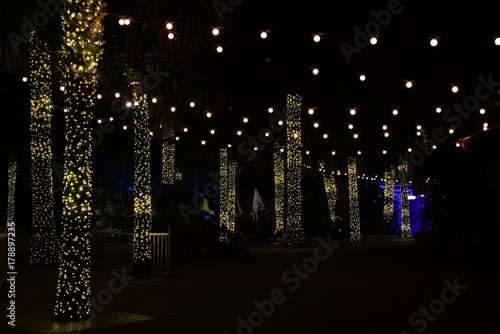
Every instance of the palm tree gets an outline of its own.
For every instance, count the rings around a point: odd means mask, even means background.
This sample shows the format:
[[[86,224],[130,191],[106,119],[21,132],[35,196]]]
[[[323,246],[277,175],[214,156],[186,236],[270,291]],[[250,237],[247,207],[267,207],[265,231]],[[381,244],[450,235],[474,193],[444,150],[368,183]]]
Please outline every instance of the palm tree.
[[[31,95],[31,124],[30,128],[31,136],[31,177],[32,199],[32,226],[35,232],[31,245],[30,258],[32,264],[39,265],[53,264],[57,262],[58,250],[55,229],[52,166],[52,133],[51,129],[52,107],[51,78],[51,56],[48,45],[40,40],[38,34],[32,33],[30,37],[30,57],[31,69],[30,73]]]
[[[92,210],[91,135],[92,108],[96,94],[97,78],[97,67],[103,51],[103,43],[101,38],[103,30],[102,21],[106,14],[101,0],[66,0],[61,11],[63,37],[62,41],[61,60],[63,66],[65,102],[66,136],[65,162],[63,184],[63,217],[62,252],[60,257],[55,317],[57,321],[73,321],[87,318],[90,313],[90,288],[89,284],[90,274],[90,247]]]
[[[136,276],[149,276],[149,262],[151,258],[151,244],[150,235],[152,224],[150,143],[152,139],[150,131],[154,133],[154,138],[161,141],[169,140],[169,149],[162,152],[171,154],[175,148],[172,145],[173,133],[183,126],[185,119],[196,115],[197,110],[190,110],[181,117],[181,113],[170,113],[170,107],[184,104],[194,96],[205,101],[211,100],[205,98],[209,90],[205,78],[196,66],[196,57],[212,49],[210,42],[210,28],[214,21],[213,5],[208,1],[142,1],[113,2],[111,11],[123,13],[123,17],[131,20],[131,25],[124,27],[119,27],[116,20],[107,22],[114,30],[106,47],[105,62],[102,85],[108,90],[128,91],[132,90],[135,106],[133,112],[134,144],[134,272]],[[165,26],[166,21],[174,22],[176,37],[173,41],[167,38],[167,30]],[[160,71],[164,75],[146,80],[150,75],[151,70]],[[148,97],[157,96],[159,101],[154,105],[148,102]],[[164,185],[163,193],[170,190],[169,185]]]

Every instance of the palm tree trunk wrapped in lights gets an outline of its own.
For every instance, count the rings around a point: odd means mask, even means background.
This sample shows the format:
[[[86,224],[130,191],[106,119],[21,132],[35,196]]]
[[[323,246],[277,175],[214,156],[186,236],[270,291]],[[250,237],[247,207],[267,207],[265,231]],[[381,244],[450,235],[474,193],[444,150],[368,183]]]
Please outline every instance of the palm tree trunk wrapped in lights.
[[[221,148],[220,150],[219,157],[220,161],[219,162],[220,166],[219,173],[219,194],[220,210],[219,214],[220,220],[219,224],[221,229],[220,241],[227,241],[226,230],[228,227],[229,218],[228,193],[228,148]]]
[[[320,169],[322,173],[323,179],[327,200],[330,216],[331,221],[334,222],[336,218],[335,208],[337,199],[337,189],[334,175],[331,173],[327,173],[324,166],[324,162],[320,162]]]
[[[175,134],[173,129],[168,129],[166,134],[166,138],[162,145],[162,183],[165,185],[174,185],[176,172],[175,169],[175,147],[174,136]]]
[[[52,169],[51,165],[52,157],[52,150],[51,146],[52,138],[51,124],[52,112],[51,73],[50,64],[51,58],[47,44],[42,42],[36,34],[32,33],[30,37],[30,49],[31,123],[30,127],[31,137],[31,177],[32,199],[32,227],[35,233],[31,242],[30,261],[33,265],[47,265],[57,263],[58,250],[55,229]]]
[[[408,162],[406,158],[401,158],[399,162],[398,168],[398,172],[400,181],[401,189],[401,238],[406,240],[412,238],[410,230],[410,214],[409,210],[408,187]]]
[[[383,216],[383,220],[387,222],[392,222],[394,217],[394,196],[395,174],[395,170],[392,166],[386,170],[384,180],[384,199]]]
[[[348,158],[348,182],[349,204],[349,211],[350,233],[350,243],[356,244],[361,242],[360,222],[359,205],[358,187],[357,166],[357,161],[356,157],[352,156]]]
[[[301,224],[302,212],[302,195],[301,191],[302,171],[302,149],[301,126],[301,116],[302,96],[289,94],[287,96],[286,122],[287,144],[287,162],[286,185],[287,206],[286,225],[283,235],[283,243],[290,246],[295,246],[302,245],[305,240],[305,235]]]
[[[284,150],[278,142],[275,142],[274,153],[274,175],[275,197],[275,206],[276,228],[276,232],[282,232],[284,225],[284,209],[285,187],[285,175],[283,153]]]
[[[231,235],[235,233],[236,211],[236,177],[237,169],[238,165],[236,161],[229,161],[228,184],[228,203],[227,201],[228,208],[228,231]]]
[[[92,109],[95,100],[97,80],[97,67],[103,51],[102,33],[103,29],[101,22],[105,15],[104,6],[101,0],[66,0],[61,10],[62,42],[61,61],[63,65],[64,82],[61,88],[65,95],[66,144],[63,186],[63,213],[62,217],[63,229],[61,240],[62,248],[60,257],[55,316],[56,321],[74,321],[88,318],[90,313],[90,246],[91,234],[92,204],[91,143],[93,114]]]
[[[147,100],[147,95],[143,93],[134,92],[134,103],[135,107],[133,112],[134,134],[134,219],[133,250],[134,272],[137,277],[146,277],[150,276],[150,264],[152,256],[152,242],[151,238],[152,214],[151,187],[152,187],[151,170],[150,150],[152,137],[149,127],[150,113]],[[135,88],[142,89],[140,86]]]

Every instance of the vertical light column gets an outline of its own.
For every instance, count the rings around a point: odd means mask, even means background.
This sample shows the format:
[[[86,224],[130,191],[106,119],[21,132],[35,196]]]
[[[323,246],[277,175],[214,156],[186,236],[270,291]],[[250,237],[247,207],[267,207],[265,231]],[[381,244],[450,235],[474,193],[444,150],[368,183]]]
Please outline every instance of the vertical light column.
[[[47,43],[42,43],[36,33],[31,33],[30,38],[30,90],[31,118],[30,128],[31,138],[31,178],[32,200],[32,226],[34,234],[30,247],[30,262],[35,265],[45,265],[57,263],[58,253],[55,228],[53,189],[53,178],[51,165],[52,159],[52,129],[51,125],[52,115],[51,64],[51,57]]]
[[[287,142],[286,149],[287,157],[286,186],[287,206],[286,225],[283,237],[283,242],[287,245],[292,246],[304,244],[305,239],[304,232],[301,225],[302,207],[302,195],[301,191],[302,171],[302,149],[301,126],[301,111],[302,97],[299,95],[293,95],[289,94],[287,98],[286,123]]]
[[[320,168],[323,178],[324,185],[327,199],[328,209],[329,207],[330,218],[333,222],[336,220],[336,216],[335,209],[337,197],[337,189],[334,175],[326,172],[323,162],[320,162]]]
[[[348,157],[348,182],[349,204],[350,233],[350,239],[351,243],[356,244],[361,242],[360,222],[359,207],[358,183],[357,170],[357,161],[356,157]]]
[[[175,172],[175,145],[174,136],[175,134],[173,129],[168,129],[167,132],[165,141],[162,144],[162,183],[165,185],[173,185],[175,181],[176,177]]]
[[[133,251],[134,271],[139,275],[148,276],[149,268],[152,255],[152,244],[151,236],[152,214],[151,191],[152,184],[151,177],[151,161],[150,157],[151,137],[149,126],[149,110],[146,94],[134,92],[133,96],[136,106],[133,111],[134,137],[134,222],[133,245]]]
[[[102,0],[66,0],[60,12],[61,17],[62,37],[61,63],[64,81],[60,88],[64,93],[66,132],[66,142],[63,184],[63,213],[62,218],[63,228],[56,297],[55,321],[74,321],[88,318],[90,314],[90,256],[92,209],[92,151],[91,147],[92,133],[93,109],[96,93],[98,64],[103,52],[103,44],[102,37],[103,29],[102,21],[106,14]]]
[[[285,177],[283,153],[283,148],[275,141],[274,147],[274,151],[273,155],[274,159],[274,171],[275,201],[276,232],[282,232],[284,225],[284,209],[285,187]]]
[[[222,229],[228,228],[229,218],[228,203],[228,148],[221,148],[219,156],[220,161],[219,178],[219,186],[220,214],[220,222],[219,224]],[[225,241],[225,236],[221,234],[220,239]]]
[[[387,222],[392,222],[394,218],[394,196],[395,174],[395,170],[392,166],[385,171],[384,184],[384,199],[383,216],[383,220]]]
[[[232,161],[229,163],[228,184],[228,200],[227,204],[228,210],[227,208],[228,214],[228,223],[227,225],[229,233],[235,233],[235,225],[236,217],[235,219],[236,207],[236,174],[238,165],[236,161]]]
[[[405,157],[399,160],[398,171],[400,181],[401,189],[401,216],[401,238],[406,240],[412,238],[410,230],[410,214],[409,210],[408,187],[408,162]]]

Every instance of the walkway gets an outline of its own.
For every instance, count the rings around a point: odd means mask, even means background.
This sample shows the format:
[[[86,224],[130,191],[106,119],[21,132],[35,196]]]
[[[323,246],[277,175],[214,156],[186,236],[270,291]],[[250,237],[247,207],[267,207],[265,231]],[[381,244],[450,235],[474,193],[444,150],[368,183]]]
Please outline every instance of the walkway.
[[[498,288],[499,266],[477,261],[460,261],[444,257],[430,257],[418,252],[413,241],[367,239],[360,245],[341,245],[330,254],[323,249],[316,251],[316,243],[300,249],[285,249],[278,245],[251,248],[252,257],[247,263],[209,262],[175,264],[173,277],[129,281],[120,293],[100,292],[102,297],[112,296],[108,303],[82,333],[133,334],[161,333],[176,334],[273,333],[302,334],[306,333],[377,334],[424,333],[500,333],[497,317],[500,293]],[[52,270],[17,273],[16,301],[17,309],[16,332],[6,325],[5,316],[0,327],[0,333],[49,333],[56,328],[50,320],[54,303],[57,272]],[[100,273],[92,274],[92,293],[96,297],[100,291],[107,290],[112,273]],[[407,319],[421,307],[431,308],[427,317],[417,314],[412,325]],[[253,301],[261,302],[273,298],[277,304],[265,301],[265,307],[259,314]],[[293,265],[306,265],[304,270],[293,272]],[[7,298],[3,295],[0,299],[2,310],[6,308]],[[456,285],[455,293],[450,289],[443,291],[449,285]],[[57,331],[62,332],[60,324]]]

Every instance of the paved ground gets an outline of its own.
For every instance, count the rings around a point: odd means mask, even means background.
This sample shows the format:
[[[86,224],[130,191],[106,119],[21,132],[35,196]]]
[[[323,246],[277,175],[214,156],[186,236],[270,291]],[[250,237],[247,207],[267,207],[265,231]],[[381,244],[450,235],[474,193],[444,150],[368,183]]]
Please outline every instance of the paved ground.
[[[413,241],[366,238],[361,245],[342,245],[329,254],[324,248],[316,250],[316,243],[300,249],[287,249],[274,245],[251,248],[251,260],[241,263],[214,261],[176,264],[173,277],[130,281],[121,292],[112,294],[112,298],[82,332],[115,334],[130,333],[166,333],[173,334],[212,333],[216,334],[251,333],[364,333],[383,334],[424,333],[499,333],[498,314],[499,286],[499,265],[474,259],[462,260],[441,256],[429,256],[419,251]],[[52,270],[20,272],[17,277],[17,326],[14,332],[3,317],[0,333],[64,333],[61,325],[50,321],[55,298],[56,272]],[[95,272],[92,276],[92,292],[94,296],[108,287],[112,274]],[[265,310],[259,312],[253,301],[260,302],[272,299],[276,302],[264,302]],[[431,308],[427,315],[418,315],[420,307]],[[3,295],[0,299],[3,311],[8,299]],[[306,266],[299,271],[292,271],[295,265]],[[73,324],[74,328],[81,328],[84,324]],[[413,323],[408,318],[415,312]]]

